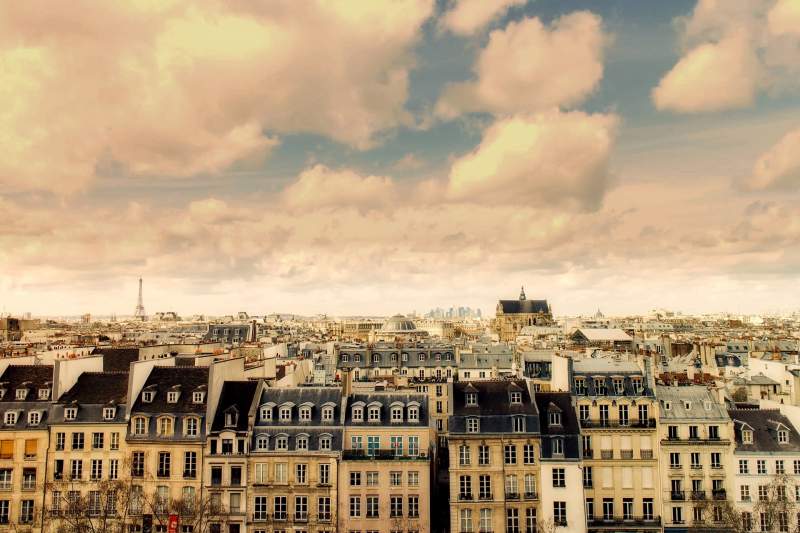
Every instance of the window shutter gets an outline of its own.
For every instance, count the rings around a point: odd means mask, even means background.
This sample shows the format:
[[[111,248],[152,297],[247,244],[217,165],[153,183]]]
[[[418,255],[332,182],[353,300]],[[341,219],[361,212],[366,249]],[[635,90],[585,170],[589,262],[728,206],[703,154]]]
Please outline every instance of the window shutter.
[[[37,453],[38,443],[38,439],[25,439],[25,456],[35,456]]]
[[[13,458],[13,440],[2,440],[0,443],[0,458]]]
[[[653,473],[652,468],[648,467],[642,469],[642,488],[653,488]]]

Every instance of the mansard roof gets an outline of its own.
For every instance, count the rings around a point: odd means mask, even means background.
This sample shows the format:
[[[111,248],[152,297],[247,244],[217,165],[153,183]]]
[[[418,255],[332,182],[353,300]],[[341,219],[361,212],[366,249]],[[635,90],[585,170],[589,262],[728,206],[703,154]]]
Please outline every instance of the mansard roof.
[[[225,422],[225,413],[235,408],[238,413],[237,423],[234,429],[237,431],[248,431],[248,414],[258,387],[258,381],[249,380],[251,381],[227,381],[223,384],[212,425],[211,431],[219,431],[226,429]]]
[[[141,392],[134,402],[132,411],[146,413],[190,413],[205,414],[206,402],[198,403],[193,403],[192,392],[196,390],[204,390],[208,382],[209,367],[168,367],[154,366],[144,385],[142,391],[148,390],[156,392],[152,402],[143,402]],[[167,403],[167,393],[172,390],[175,385],[180,385],[183,392],[179,395],[177,403]]]
[[[59,398],[58,403],[67,404],[74,402],[81,404],[125,404],[127,400],[128,372],[83,372],[75,384]]]

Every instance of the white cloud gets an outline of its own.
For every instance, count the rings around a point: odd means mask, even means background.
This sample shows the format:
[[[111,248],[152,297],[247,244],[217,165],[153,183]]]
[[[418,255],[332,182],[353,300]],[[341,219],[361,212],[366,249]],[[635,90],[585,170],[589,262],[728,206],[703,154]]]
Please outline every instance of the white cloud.
[[[749,188],[755,190],[778,189],[800,189],[800,127],[785,134],[779,141],[759,158],[754,166],[752,174],[745,184]]]
[[[553,112],[527,117],[520,116],[499,120],[487,129],[479,146],[473,151],[455,161],[450,170],[448,196],[452,200],[482,203],[502,203],[534,206],[571,205],[590,210],[599,207],[609,182],[609,159],[615,139],[617,120],[615,115],[589,114],[575,111],[567,113]]]
[[[773,94],[797,90],[800,86],[800,27],[795,20],[797,3],[792,0],[758,0],[750,2],[728,2],[716,0],[699,0],[690,16],[678,19],[679,35],[683,50],[682,56],[674,67],[666,73],[652,92],[653,102],[658,110],[683,113],[714,112],[751,106],[759,93]]]
[[[408,74],[414,63],[411,50],[433,8],[432,0],[379,1],[347,3],[277,1],[262,4],[189,1],[100,3],[85,1],[55,4],[35,1],[0,5],[0,97],[6,104],[0,112],[0,182],[14,187],[67,193],[82,189],[95,178],[96,169],[113,162],[131,174],[182,176],[217,172],[244,158],[264,157],[283,133],[314,132],[361,149],[372,145],[378,132],[411,121],[404,107],[408,91]]]
[[[456,0],[454,7],[448,11],[440,21],[443,27],[455,34],[464,36],[474,34],[493,20],[501,16],[511,7],[524,4],[528,0]]]
[[[505,29],[492,31],[487,45],[480,53],[473,68],[476,80],[467,82],[448,84],[436,105],[436,112],[440,117],[453,118],[463,113],[484,111],[498,114],[522,112],[534,112],[556,107],[569,107],[580,103],[596,88],[603,75],[603,56],[608,37],[603,30],[601,18],[589,12],[582,11],[565,15],[546,27],[537,17],[509,23]]]
[[[332,207],[356,207],[360,209],[374,209],[395,201],[395,187],[391,178],[378,176],[362,176],[351,170],[332,170],[320,164],[302,172],[297,179],[286,188],[282,197],[284,202],[290,209],[307,210]]]

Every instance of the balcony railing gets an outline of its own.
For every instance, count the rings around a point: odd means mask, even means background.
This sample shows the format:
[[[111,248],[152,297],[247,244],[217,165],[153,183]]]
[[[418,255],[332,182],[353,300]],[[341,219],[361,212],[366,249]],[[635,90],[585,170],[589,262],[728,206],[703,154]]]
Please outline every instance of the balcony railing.
[[[691,495],[691,499],[694,500],[699,501],[704,500],[706,499],[706,495],[705,491],[701,490],[697,491],[692,491]]]
[[[493,499],[493,497],[492,493],[480,493],[479,496],[479,500],[488,501]]]
[[[398,454],[396,450],[390,449],[374,449],[372,450],[360,449],[343,450],[342,456],[344,460],[395,460],[410,461],[427,460],[427,453],[421,450],[417,455],[409,454]]]
[[[630,516],[626,517],[596,517],[587,519],[588,525],[591,527],[596,527],[600,528],[605,527],[614,527],[636,525],[655,527],[659,526],[661,522],[660,517],[646,516]]]
[[[524,495],[524,499],[527,500],[534,500],[538,499],[538,494],[535,492],[525,492]]]
[[[621,459],[629,459],[627,460],[633,459],[633,450],[621,450],[620,453]]]
[[[684,501],[685,499],[685,492],[683,491],[671,491],[670,494],[670,499],[673,501]]]
[[[725,500],[727,495],[726,494],[726,490],[724,489],[720,489],[716,490],[712,490],[712,496],[714,500]]]
[[[593,449],[589,448],[584,448],[583,451],[583,458],[587,458],[590,459],[594,457]]]
[[[462,493],[460,494],[459,495],[459,500],[462,501],[472,501],[473,497],[472,493]]]
[[[519,493],[515,492],[506,492],[506,496],[505,494],[507,500],[518,500],[520,497]]]
[[[613,459],[613,450],[601,450],[601,459]]]
[[[612,420],[603,420],[605,419],[593,420],[589,419],[581,420],[580,423],[583,428],[598,428],[621,429],[648,429],[656,427],[656,419],[652,418],[644,420],[630,420],[626,421]]]
[[[640,450],[640,455],[641,459],[645,460],[649,460],[653,459],[653,451],[651,450]]]

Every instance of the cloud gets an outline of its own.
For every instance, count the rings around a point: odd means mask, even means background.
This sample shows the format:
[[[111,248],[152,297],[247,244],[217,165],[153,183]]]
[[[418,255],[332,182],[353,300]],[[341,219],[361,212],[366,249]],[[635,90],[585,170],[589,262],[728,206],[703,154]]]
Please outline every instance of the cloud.
[[[378,176],[362,176],[351,170],[333,170],[323,165],[317,165],[302,172],[297,179],[286,188],[282,195],[283,203],[292,210],[309,210],[333,207],[356,207],[360,209],[373,209],[381,207],[395,200],[395,187],[391,178]]]
[[[715,112],[752,106],[758,93],[776,94],[796,90],[800,87],[800,26],[797,22],[797,3],[792,0],[761,0],[750,2],[726,2],[715,0],[698,0],[692,15],[676,20],[683,51],[678,63],[664,75],[651,94],[654,105],[659,110],[683,113]]]
[[[527,117],[520,116],[498,120],[485,131],[480,145],[474,150],[456,160],[451,167],[447,195],[452,200],[482,203],[527,205],[531,206],[568,205],[591,210],[599,207],[609,182],[609,159],[614,143],[618,120],[615,115],[589,114],[576,112],[553,112]]]
[[[380,132],[411,120],[404,106],[408,92],[408,74],[414,63],[412,49],[420,34],[420,27],[433,11],[433,0],[412,0],[347,3],[274,1],[265,4],[207,1],[98,3],[85,0],[57,5],[35,1],[0,5],[0,96],[6,104],[0,114],[0,182],[18,189],[35,189],[68,193],[85,188],[108,163],[128,174],[182,176],[219,172],[239,160],[266,156],[282,134],[313,132],[360,149],[371,146]]]
[[[449,119],[468,112],[488,112],[497,114],[539,111],[555,107],[568,107],[578,104],[594,91],[602,77],[604,48],[609,39],[603,30],[601,17],[582,10],[563,16],[546,27],[537,17],[509,23],[505,29],[492,31],[487,45],[480,53],[473,67],[476,80],[447,85],[436,106],[436,115]]]
[[[502,16],[510,7],[525,4],[528,0],[456,0],[454,7],[448,11],[440,21],[442,27],[457,35],[468,36],[477,32],[493,20]]]
[[[752,190],[767,190],[771,189],[784,190],[795,190],[800,189],[800,127],[785,134],[781,139],[758,159],[754,166],[752,174],[745,182],[746,187]]]

